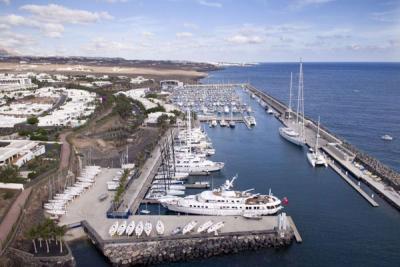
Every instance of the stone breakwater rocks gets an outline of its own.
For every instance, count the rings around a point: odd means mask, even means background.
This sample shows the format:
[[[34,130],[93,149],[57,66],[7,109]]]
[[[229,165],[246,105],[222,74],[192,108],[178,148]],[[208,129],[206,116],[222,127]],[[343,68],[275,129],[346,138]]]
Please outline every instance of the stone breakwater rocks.
[[[263,248],[272,247],[276,248],[291,245],[293,238],[293,232],[286,232],[283,238],[275,233],[248,235],[215,236],[178,239],[174,239],[144,242],[139,242],[112,244],[105,244],[103,248],[104,255],[109,258],[114,266],[152,265],[163,262],[172,262],[190,260],[198,258],[206,258],[222,254],[237,253],[244,250],[255,250]]]
[[[30,253],[25,252],[14,248],[9,248],[7,252],[7,258],[11,260],[11,266],[37,267],[51,267],[55,266],[60,267],[75,267],[76,263],[74,258],[69,248],[67,246],[68,254],[64,256],[44,257],[38,257]]]

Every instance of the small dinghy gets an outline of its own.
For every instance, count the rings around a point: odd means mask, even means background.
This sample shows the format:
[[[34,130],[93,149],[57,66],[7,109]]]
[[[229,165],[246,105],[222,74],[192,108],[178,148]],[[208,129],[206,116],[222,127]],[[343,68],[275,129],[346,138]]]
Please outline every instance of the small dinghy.
[[[197,230],[197,233],[201,233],[205,231],[210,227],[213,225],[213,221],[209,220],[211,221],[208,221],[199,226]]]
[[[127,221],[123,221],[123,223],[119,225],[117,232],[118,235],[120,236],[124,234],[127,226]]]
[[[157,234],[162,235],[164,234],[165,228],[163,222],[160,220],[158,220],[156,224],[156,228]]]
[[[126,229],[126,233],[128,236],[132,235],[135,229],[135,222],[132,220],[128,225]]]
[[[178,227],[174,229],[171,234],[173,235],[177,235],[182,232],[182,227]]]
[[[218,230],[219,230],[224,227],[224,222],[219,222],[213,225],[209,228],[208,227],[207,233],[214,233],[216,235],[218,234]]]
[[[144,226],[144,230],[147,236],[149,236],[151,234],[152,228],[152,224],[148,221],[147,221]]]
[[[194,229],[197,224],[197,220],[196,222],[195,220],[190,222],[186,225],[185,225],[182,231],[182,234],[185,235],[185,234],[190,232]]]
[[[137,236],[138,237],[140,237],[141,236],[143,232],[143,226],[144,228],[143,223],[142,221],[139,221],[137,225],[136,224],[135,233]]]
[[[381,139],[387,141],[392,141],[393,139],[393,137],[387,134],[386,134],[382,136],[381,135]]]
[[[110,236],[114,236],[118,229],[118,221],[117,221],[113,223],[109,229],[109,234]]]

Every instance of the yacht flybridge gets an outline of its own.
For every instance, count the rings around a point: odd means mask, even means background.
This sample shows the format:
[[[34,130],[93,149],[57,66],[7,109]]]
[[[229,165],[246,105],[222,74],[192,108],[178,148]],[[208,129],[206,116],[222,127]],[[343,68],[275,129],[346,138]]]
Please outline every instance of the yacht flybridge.
[[[252,214],[262,216],[275,214],[283,208],[281,205],[281,201],[270,193],[268,195],[254,194],[250,193],[253,189],[242,191],[237,191],[231,190],[233,183],[238,176],[234,176],[230,181],[228,180],[221,186],[217,189],[204,191],[199,194],[184,197],[164,198],[159,199],[159,202],[165,207],[172,211],[192,214],[209,215],[221,215],[242,216],[245,214]]]

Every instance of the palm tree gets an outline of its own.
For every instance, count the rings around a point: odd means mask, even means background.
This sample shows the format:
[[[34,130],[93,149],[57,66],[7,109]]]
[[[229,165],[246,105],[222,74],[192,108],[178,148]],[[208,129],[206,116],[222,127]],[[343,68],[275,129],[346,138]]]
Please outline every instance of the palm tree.
[[[59,238],[60,250],[61,255],[63,252],[63,241],[62,239],[66,232],[67,228],[64,224],[63,226],[60,226],[56,228],[56,232],[57,236]]]
[[[38,231],[37,231],[36,227],[31,227],[27,233],[26,234],[27,238],[31,239],[33,244],[35,254],[37,254],[38,253],[36,245],[36,241],[35,240],[38,235]]]
[[[48,227],[44,226],[43,229],[42,236],[44,239],[46,244],[47,252],[48,254],[50,251],[49,244],[48,240],[50,236],[50,232]]]
[[[36,226],[36,234],[39,241],[39,247],[42,248],[43,232],[43,226],[40,224]]]

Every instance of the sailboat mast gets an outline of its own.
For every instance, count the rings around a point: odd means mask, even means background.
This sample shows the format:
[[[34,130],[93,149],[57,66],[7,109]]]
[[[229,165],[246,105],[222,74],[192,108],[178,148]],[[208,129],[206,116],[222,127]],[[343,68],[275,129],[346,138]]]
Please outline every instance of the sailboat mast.
[[[188,151],[190,155],[191,153],[191,112],[189,108],[188,110],[188,114],[187,131],[187,136],[186,134],[187,139]]]
[[[305,138],[305,131],[304,126],[305,128],[304,121],[304,89],[303,70],[302,61],[300,58],[300,65],[299,84],[299,97],[298,101],[300,105],[299,111],[300,111],[302,127],[301,125],[301,132],[300,134],[304,140]]]
[[[289,96],[289,112],[288,117],[290,120],[291,116],[291,110],[292,94],[292,71],[290,77],[290,81]]]
[[[299,125],[299,117],[300,107],[301,91],[301,77],[302,67],[301,62],[300,60],[300,64],[299,79],[298,87],[297,100],[296,117],[296,124]]]
[[[319,136],[320,124],[320,117],[319,115],[318,120],[317,133],[316,140],[315,151],[317,151],[318,147]]]

